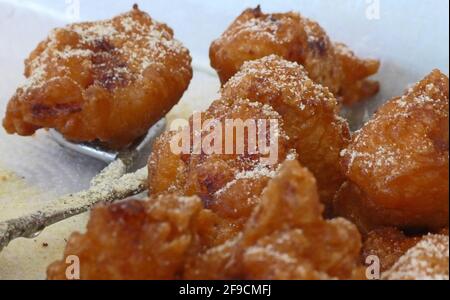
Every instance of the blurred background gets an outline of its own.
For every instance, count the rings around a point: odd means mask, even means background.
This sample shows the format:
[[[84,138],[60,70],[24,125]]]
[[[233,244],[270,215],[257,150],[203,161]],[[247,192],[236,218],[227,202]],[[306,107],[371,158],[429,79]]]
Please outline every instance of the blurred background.
[[[30,8],[53,17],[71,21],[104,19],[128,10],[136,3],[153,17],[170,25],[180,40],[184,42],[194,55],[201,58],[207,56],[208,48],[211,41],[219,36],[234,18],[246,8],[260,4],[265,12],[282,12],[290,10],[299,11],[305,16],[315,19],[323,26],[333,39],[349,43],[353,49],[368,55],[378,56],[382,53],[383,57],[412,70],[417,70],[417,64],[425,66],[419,72],[427,72],[430,67],[439,66],[448,73],[449,33],[449,1],[445,0],[277,0],[172,0],[168,1],[158,0],[0,0],[0,1]],[[36,36],[32,39],[40,40],[43,36]],[[6,27],[3,22],[0,27]]]

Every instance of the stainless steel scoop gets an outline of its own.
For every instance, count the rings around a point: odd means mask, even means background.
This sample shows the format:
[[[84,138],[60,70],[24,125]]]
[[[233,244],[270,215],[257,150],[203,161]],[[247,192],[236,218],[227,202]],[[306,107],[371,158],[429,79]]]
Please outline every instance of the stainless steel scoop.
[[[54,140],[62,147],[79,153],[102,161],[109,164],[118,158],[119,152],[111,150],[106,149],[99,146],[94,143],[74,143],[67,140],[57,131],[51,128],[49,132],[53,140]],[[166,126],[166,122],[165,117],[151,127],[146,136],[138,140],[124,152],[137,152],[137,154],[148,151],[152,144],[154,139],[160,135]]]

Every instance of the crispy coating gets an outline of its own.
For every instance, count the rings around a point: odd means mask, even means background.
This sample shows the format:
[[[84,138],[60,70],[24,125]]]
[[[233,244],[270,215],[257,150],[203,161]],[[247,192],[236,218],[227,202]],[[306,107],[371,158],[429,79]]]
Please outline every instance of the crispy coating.
[[[288,156],[295,160],[295,154],[290,154],[287,145],[287,137],[283,129],[283,121],[280,115],[269,106],[247,100],[239,99],[234,101],[223,99],[214,102],[202,115],[202,122],[212,119],[224,129],[226,120],[269,120],[266,124],[266,132],[268,140],[276,135],[270,135],[270,119],[278,122],[277,140],[273,140],[278,146],[278,154],[273,164],[262,165],[260,158],[265,156],[260,153],[252,154],[244,148],[245,152],[239,154],[234,150],[233,154],[225,151],[226,140],[230,138],[230,133],[221,134],[222,146],[220,153],[206,153],[202,147],[196,154],[193,143],[187,153],[175,154],[171,147],[171,142],[176,136],[177,132],[166,132],[155,142],[148,166],[149,174],[149,194],[154,195],[168,192],[172,192],[188,196],[197,195],[203,200],[205,207],[210,209],[221,217],[227,219],[227,222],[221,222],[225,227],[223,229],[224,237],[218,237],[217,244],[222,242],[241,229],[258,200],[258,197],[270,178],[273,177],[279,165]],[[190,125],[178,132],[181,133],[185,130],[190,130],[190,136],[198,135],[203,138],[211,134],[214,128],[195,129],[193,117],[191,118]],[[237,144],[235,131],[232,140],[235,148]],[[249,140],[247,133],[243,140],[247,146]]]
[[[448,237],[449,233],[449,229],[450,228],[446,227],[438,231],[438,234],[445,235],[447,235]]]
[[[269,183],[262,196],[261,202],[246,225],[242,238],[238,243],[235,257],[237,261],[236,265],[242,265],[244,277],[248,279],[328,279],[332,278],[349,279],[358,274],[358,259],[361,246],[360,236],[356,227],[344,219],[324,220],[322,216],[323,207],[319,200],[316,183],[313,175],[306,168],[302,168],[297,161],[287,161],[282,167],[278,176]]]
[[[175,279],[182,275],[185,258],[189,253],[195,238],[193,222],[202,208],[201,200],[196,197],[189,198],[167,195],[159,198],[154,198],[147,201],[130,200],[107,206],[99,206],[93,209],[85,234],[73,233],[70,237],[64,253],[64,259],[53,263],[48,267],[47,274],[48,279],[66,280],[66,257],[70,255],[77,255],[80,263],[80,279],[111,280],[127,279]]]
[[[355,226],[343,219],[324,220],[322,216],[323,206],[320,202],[314,177],[306,168],[301,167],[297,161],[286,161],[282,165],[276,177],[271,179],[263,193],[259,202],[245,226],[241,234],[221,245],[209,249],[194,259],[186,269],[185,278],[198,279],[221,279],[225,278],[254,279],[326,279],[337,278],[341,279],[362,278],[363,273],[359,260],[359,254],[361,246],[360,236]]]
[[[411,248],[395,263],[393,267],[384,274],[383,278],[393,280],[449,280],[449,239],[448,235],[429,234],[429,235],[423,237],[415,246]]]
[[[350,139],[350,135],[347,122],[338,116],[338,102],[328,89],[313,82],[307,75],[303,67],[293,62],[289,62],[278,56],[271,55],[264,58],[244,63],[240,71],[225,84],[222,90],[222,97],[232,99],[240,97],[270,105],[282,116],[284,123],[284,128],[289,138],[289,146],[297,151],[299,160],[302,164],[312,171],[318,182],[320,196],[322,201],[329,207],[335,194],[345,179],[340,166],[340,151],[346,147]]]
[[[188,50],[173,38],[173,31],[166,25],[155,21],[147,14],[141,11],[135,6],[132,11],[105,21],[78,23],[53,30],[47,39],[40,43],[25,62],[26,83],[18,89],[9,102],[3,124],[9,134],[30,135],[40,128],[54,128],[63,134],[65,138],[79,142],[97,141],[111,148],[123,148],[145,134],[149,128],[177,103],[188,86],[192,77],[191,60]]]
[[[389,269],[397,262],[399,258],[407,252],[407,250],[416,245],[421,239],[419,236],[407,236],[401,231],[393,227],[387,227],[374,230],[369,232],[363,244],[362,253],[362,261],[364,262],[368,256],[375,255],[380,259],[380,270],[383,272]]]
[[[438,70],[434,71],[406,92],[404,96],[392,99],[382,106],[376,114],[354,137],[348,148],[342,152],[342,165],[349,181],[344,184],[336,196],[335,203],[336,213],[348,218],[358,225],[363,232],[382,226],[393,226],[408,228],[436,230],[448,226],[449,214],[449,107],[448,78]]]
[[[65,259],[69,255],[77,255],[80,259],[81,279],[231,279],[302,279],[359,278],[361,271],[359,262],[360,236],[355,226],[343,219],[325,221],[321,215],[323,208],[319,201],[314,176],[293,159],[282,164],[275,177],[271,179],[251,215],[246,221],[242,231],[219,245],[209,244],[210,235],[219,230],[210,219],[221,219],[212,210],[204,208],[199,197],[185,197],[166,194],[146,201],[131,200],[106,206],[100,206],[94,209],[85,234],[76,233],[71,236],[62,260],[50,265],[47,273],[49,279],[64,279],[67,265]]]
[[[272,14],[264,14],[259,7],[245,10],[218,39],[213,42],[210,48],[210,58],[212,67],[216,69],[223,85],[239,70],[245,61],[258,59],[268,55],[275,54],[287,60],[296,62],[304,66],[311,79],[328,87],[337,97],[342,98],[345,104],[351,104],[368,97],[372,96],[379,91],[379,83],[365,79],[379,70],[379,61],[375,60],[358,58],[344,44],[331,42],[324,30],[316,23],[293,12]]]

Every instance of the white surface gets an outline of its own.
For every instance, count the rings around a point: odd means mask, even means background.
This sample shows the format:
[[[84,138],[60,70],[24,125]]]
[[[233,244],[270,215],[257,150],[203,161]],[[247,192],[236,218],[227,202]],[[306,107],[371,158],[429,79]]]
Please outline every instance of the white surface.
[[[215,1],[199,0],[173,0],[169,1],[147,0],[96,1],[80,0],[80,20],[87,20],[108,18],[129,9],[136,2],[156,19],[167,23],[174,29],[176,37],[190,49],[197,65],[208,64],[208,49],[212,40],[220,35],[228,25],[243,9],[261,4],[264,12],[295,10],[319,22],[334,40],[345,42],[360,55],[380,58],[382,65],[380,72],[377,76],[381,83],[382,89],[376,100],[369,104],[372,111],[381,101],[400,94],[409,84],[417,81],[434,68],[439,68],[448,74],[449,60],[448,0],[293,0],[289,1],[263,0],[256,1],[228,0]],[[68,10],[78,0],[0,0],[0,114],[2,118],[6,104],[22,77],[24,59],[40,40],[44,39],[50,29],[66,23]],[[58,194],[74,191],[86,186],[92,176],[104,166],[100,163],[63,151],[42,132],[33,137],[8,136],[0,127],[0,164],[12,169],[29,181]],[[203,103],[211,101],[217,88],[217,81],[204,75],[197,75],[183,102]],[[367,16],[367,9],[378,3],[380,8],[378,20],[370,20]]]

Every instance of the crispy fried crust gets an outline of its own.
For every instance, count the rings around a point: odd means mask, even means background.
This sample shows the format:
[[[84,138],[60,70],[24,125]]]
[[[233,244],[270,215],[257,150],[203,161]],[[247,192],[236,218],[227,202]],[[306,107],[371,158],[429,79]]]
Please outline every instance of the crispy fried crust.
[[[448,235],[441,235],[431,234],[423,237],[415,246],[411,248],[395,263],[393,267],[384,274],[383,278],[393,280],[449,280],[449,239]]]
[[[214,102],[202,115],[202,122],[213,119],[221,124],[224,132],[226,120],[267,120],[266,134],[270,133],[270,120],[276,120],[278,124],[278,155],[274,164],[265,165],[261,163],[261,153],[251,154],[247,152],[240,154],[226,154],[225,147],[226,143],[225,132],[222,136],[222,153],[206,153],[203,148],[196,154],[192,144],[188,153],[174,154],[171,148],[171,144],[178,132],[167,132],[157,139],[149,159],[149,194],[154,195],[168,192],[172,192],[184,195],[198,195],[203,201],[205,206],[229,221],[238,231],[242,226],[243,222],[248,218],[262,190],[266,185],[269,178],[273,177],[278,166],[288,156],[287,137],[284,131],[283,121],[280,115],[269,106],[247,100],[239,99],[234,101],[223,99]],[[213,129],[209,128],[199,131],[194,126],[193,120],[191,117],[190,125],[183,130],[189,129],[191,136],[195,133],[203,138],[212,133]],[[248,134],[243,141],[248,144]],[[236,146],[236,138],[232,144]],[[293,154],[291,159],[295,159],[295,155]]]
[[[315,179],[307,169],[301,167],[297,161],[286,161],[281,167],[278,175],[269,182],[251,216],[240,234],[221,245],[210,248],[191,260],[186,268],[185,278],[194,279],[229,279],[233,278],[248,279],[329,279],[333,278],[346,279],[362,279],[363,274],[359,258],[361,243],[360,237],[356,227],[344,219],[324,220],[322,216],[323,207],[319,200]]]
[[[223,84],[237,72],[245,61],[257,59],[272,54],[278,55],[289,61],[294,61],[304,66],[308,72],[311,79],[326,86],[337,96],[343,98],[345,104],[350,104],[378,93],[379,87],[378,82],[366,80],[368,76],[375,74],[379,68],[379,62],[375,60],[357,58],[344,44],[331,42],[323,29],[316,23],[293,12],[272,14],[265,14],[258,8],[245,10],[218,39],[213,42],[210,48],[210,58],[212,67],[216,69]]]
[[[63,28],[55,29],[46,40],[40,43],[25,62],[26,83],[18,89],[9,102],[3,126],[10,134],[30,135],[40,128],[55,128],[68,139],[76,141],[98,141],[112,148],[123,148],[141,136],[173,106],[177,103],[188,86],[192,76],[191,59],[188,51],[177,41],[173,39],[173,31],[166,25],[155,21],[136,7],[131,12],[117,16],[111,20],[73,24]]]
[[[77,255],[80,259],[81,279],[180,279],[302,279],[359,278],[361,271],[359,256],[361,241],[356,227],[343,219],[324,221],[321,215],[322,205],[319,201],[314,177],[295,160],[283,163],[276,175],[269,183],[252,214],[246,221],[242,231],[216,246],[209,241],[223,228],[210,220],[224,220],[211,210],[203,208],[199,197],[183,197],[167,194],[144,202],[132,200],[107,206],[101,206],[94,209],[85,234],[76,233],[71,236],[62,260],[50,265],[47,273],[49,279],[64,279],[67,265],[65,259],[69,255]]]
[[[336,219],[325,221],[322,217],[323,206],[320,202],[315,179],[311,173],[295,161],[290,161],[283,164],[278,176],[269,183],[262,196],[261,203],[253,213],[244,230],[242,239],[238,243],[235,255],[236,265],[243,265],[242,275],[248,279],[328,279],[332,278],[349,279],[358,274],[358,257],[361,246],[360,236],[355,226],[344,219]]]
[[[335,199],[335,208],[337,213],[355,222],[363,232],[381,226],[396,226],[406,228],[419,228],[435,230],[448,226],[449,200],[449,108],[448,77],[436,70],[406,92],[404,96],[392,99],[382,106],[371,121],[355,134],[348,148],[342,152],[342,165],[349,181],[343,185]]]
[[[393,227],[387,227],[374,230],[369,232],[363,244],[361,259],[363,263],[368,256],[375,255],[379,258],[381,270],[383,272],[391,268],[406,251],[416,245],[421,238],[418,236],[407,236],[401,231]]]
[[[92,212],[86,234],[74,233],[70,237],[65,251],[63,260],[55,262],[48,267],[47,274],[48,279],[66,279],[66,257],[70,255],[78,256],[80,264],[80,278],[104,280],[109,279],[174,279],[182,276],[185,258],[189,253],[195,238],[193,222],[202,208],[201,200],[196,197],[189,198],[166,195],[166,196],[145,201],[131,200],[107,206],[98,206]]]
[[[350,135],[347,122],[338,116],[338,102],[328,89],[314,83],[307,75],[303,67],[293,62],[289,62],[275,55],[271,55],[264,58],[244,63],[240,71],[225,84],[222,90],[222,97],[230,99],[245,98],[272,106],[283,118],[285,131],[289,137],[289,146],[297,151],[299,161],[313,172],[318,181],[319,191],[322,200],[328,207],[334,195],[345,179],[341,171],[339,152],[347,146],[350,139]]]

